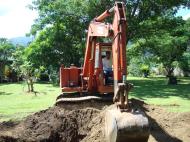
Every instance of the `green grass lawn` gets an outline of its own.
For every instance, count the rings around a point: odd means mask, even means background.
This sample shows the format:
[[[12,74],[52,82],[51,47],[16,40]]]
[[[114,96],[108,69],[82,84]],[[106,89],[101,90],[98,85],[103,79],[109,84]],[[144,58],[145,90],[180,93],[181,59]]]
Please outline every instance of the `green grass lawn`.
[[[130,97],[137,98],[142,100],[146,102],[146,103],[160,105],[167,108],[169,111],[180,112],[189,112],[190,110],[190,78],[178,78],[179,80],[178,85],[167,85],[167,79],[165,78],[141,78],[129,77],[129,82],[133,83],[134,85],[134,87],[130,94]]]
[[[52,106],[55,102],[56,97],[61,93],[59,87],[55,87],[50,84],[44,84],[36,83],[34,87],[35,87],[35,91],[40,92],[36,95],[33,93],[26,93],[27,86],[23,83],[16,83],[12,84],[0,84],[0,121],[8,120],[13,119],[20,119],[29,114]],[[130,97],[141,99],[147,103],[152,104],[160,105],[167,108],[169,111],[173,111],[184,112],[190,111],[190,78],[180,78],[180,81],[178,85],[167,85],[167,82],[165,78],[141,78],[129,77],[129,82],[134,83],[134,88],[130,93]]]
[[[2,121],[12,119],[18,119],[22,118],[27,115],[33,112],[35,112],[49,107],[53,105],[55,102],[56,97],[60,94],[60,90],[59,87],[55,87],[50,84],[42,84],[36,83],[34,86],[35,91],[39,92],[35,95],[34,93],[27,93],[27,88],[26,84],[22,83],[15,83],[13,84],[0,84],[0,121]]]

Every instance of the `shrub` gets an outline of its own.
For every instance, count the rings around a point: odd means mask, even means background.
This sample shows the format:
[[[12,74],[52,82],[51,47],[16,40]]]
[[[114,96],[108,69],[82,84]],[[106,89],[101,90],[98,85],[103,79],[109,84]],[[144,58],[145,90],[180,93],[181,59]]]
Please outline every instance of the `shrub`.
[[[144,76],[144,77],[148,77],[150,70],[149,66],[144,64],[142,64],[140,69]]]
[[[130,61],[128,68],[128,72],[130,76],[134,76],[138,77],[141,76],[140,65],[139,59],[138,61],[136,58],[132,58]]]
[[[52,84],[57,86],[58,84],[59,86],[59,77],[57,72],[55,71],[53,71],[50,75],[50,80]]]
[[[49,81],[49,75],[46,73],[41,73],[39,79],[40,77],[40,81]]]

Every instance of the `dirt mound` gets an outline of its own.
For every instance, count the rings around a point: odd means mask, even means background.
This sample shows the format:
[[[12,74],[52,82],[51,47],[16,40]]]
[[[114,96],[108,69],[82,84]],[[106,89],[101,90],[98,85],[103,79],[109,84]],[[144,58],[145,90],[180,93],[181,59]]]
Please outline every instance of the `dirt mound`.
[[[0,124],[0,141],[4,142],[21,141],[26,142],[24,141],[55,142],[80,142],[105,142],[103,131],[104,125],[104,116],[105,110],[109,108],[104,104],[94,104],[93,107],[85,107],[91,105],[85,104],[80,106],[74,105],[70,106],[68,105],[63,108],[63,106],[57,106],[41,111],[29,116],[24,120],[20,122],[4,122]],[[148,142],[178,142],[183,141],[187,142],[190,141],[190,113],[173,113],[165,111],[164,109],[158,106],[151,105],[147,105],[140,101],[136,100],[132,100],[132,105],[145,111],[149,119],[151,128],[151,135]]]
[[[71,111],[65,110],[59,107],[54,107],[49,109],[38,112],[33,115],[29,116],[23,121],[11,128],[4,125],[4,128],[0,133],[3,133],[3,136],[1,136],[1,139],[5,141],[10,138],[11,138],[15,141],[47,141],[51,142],[55,141],[56,142],[60,141],[69,142],[73,142],[80,141],[86,134],[88,130],[88,125],[92,118],[99,113],[99,110],[90,108],[75,110]]]

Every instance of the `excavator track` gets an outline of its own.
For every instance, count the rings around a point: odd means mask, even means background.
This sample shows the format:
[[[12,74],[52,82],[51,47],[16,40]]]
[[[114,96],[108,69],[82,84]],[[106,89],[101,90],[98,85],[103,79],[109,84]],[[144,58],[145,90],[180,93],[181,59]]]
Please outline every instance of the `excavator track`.
[[[85,93],[81,95],[80,93],[80,95],[77,93],[66,93],[62,94],[57,97],[55,105],[58,106],[60,106],[64,108],[82,108],[91,107],[101,109],[106,105],[111,105],[113,102],[113,96],[112,94],[98,95],[89,95]]]
[[[57,101],[71,102],[78,102],[92,100],[99,100],[102,98],[95,96],[84,96],[86,97],[72,98],[61,98],[56,101],[59,102]]]

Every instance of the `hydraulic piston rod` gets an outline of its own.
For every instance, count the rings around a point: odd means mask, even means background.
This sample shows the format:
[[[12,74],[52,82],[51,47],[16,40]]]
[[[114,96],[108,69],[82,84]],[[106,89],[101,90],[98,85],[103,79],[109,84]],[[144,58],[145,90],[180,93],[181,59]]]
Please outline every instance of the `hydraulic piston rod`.
[[[97,17],[95,19],[96,22],[101,22],[108,17],[109,17],[114,10],[114,7],[110,8],[112,9],[107,10],[103,13]]]

